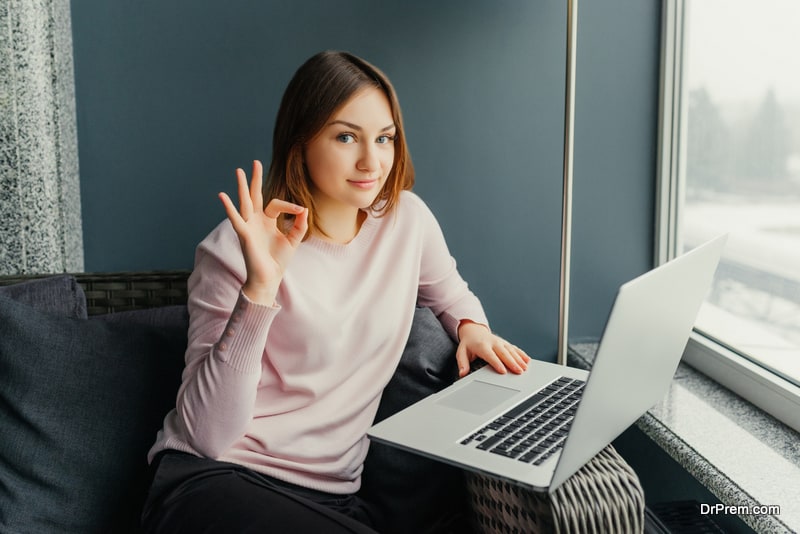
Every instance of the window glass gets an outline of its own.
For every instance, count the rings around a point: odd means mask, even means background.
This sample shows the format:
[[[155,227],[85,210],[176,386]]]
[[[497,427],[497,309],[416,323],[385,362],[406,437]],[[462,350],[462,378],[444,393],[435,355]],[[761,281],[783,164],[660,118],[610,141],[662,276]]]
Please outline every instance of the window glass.
[[[695,0],[686,2],[683,103],[685,114],[682,203],[679,209],[679,242],[685,251],[718,234],[729,231],[728,243],[711,293],[698,318],[697,327],[703,333],[794,382],[800,385],[800,30],[800,3],[796,0]]]

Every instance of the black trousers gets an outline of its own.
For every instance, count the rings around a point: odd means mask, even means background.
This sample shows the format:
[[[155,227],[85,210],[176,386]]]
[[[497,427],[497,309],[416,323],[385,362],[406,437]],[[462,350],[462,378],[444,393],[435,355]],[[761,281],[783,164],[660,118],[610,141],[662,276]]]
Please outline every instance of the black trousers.
[[[320,492],[281,481],[236,464],[212,460],[176,451],[163,451],[153,464],[154,468],[153,480],[142,515],[142,526],[147,533],[290,533],[294,534],[315,533],[373,533],[371,507],[357,495],[342,495]]]

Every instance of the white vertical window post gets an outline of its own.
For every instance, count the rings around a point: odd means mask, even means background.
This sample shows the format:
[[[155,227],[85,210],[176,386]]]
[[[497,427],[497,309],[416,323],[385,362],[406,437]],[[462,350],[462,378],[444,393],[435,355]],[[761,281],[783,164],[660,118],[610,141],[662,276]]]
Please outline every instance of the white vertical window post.
[[[574,145],[575,80],[577,30],[577,0],[567,0],[567,32],[565,102],[563,187],[562,198],[562,225],[561,248],[560,277],[560,295],[557,362],[562,365],[566,365],[568,349],[568,330],[569,312],[572,206],[573,159]]]

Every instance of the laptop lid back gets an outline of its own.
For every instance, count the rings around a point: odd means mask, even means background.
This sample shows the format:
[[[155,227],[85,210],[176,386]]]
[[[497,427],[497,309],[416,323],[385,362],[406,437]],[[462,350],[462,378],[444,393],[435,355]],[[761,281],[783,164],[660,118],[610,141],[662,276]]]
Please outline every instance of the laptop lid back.
[[[721,236],[621,286],[607,321],[590,374],[552,480],[550,491],[555,489],[633,423],[664,396],[676,370],[701,305],[708,293],[727,236]]]

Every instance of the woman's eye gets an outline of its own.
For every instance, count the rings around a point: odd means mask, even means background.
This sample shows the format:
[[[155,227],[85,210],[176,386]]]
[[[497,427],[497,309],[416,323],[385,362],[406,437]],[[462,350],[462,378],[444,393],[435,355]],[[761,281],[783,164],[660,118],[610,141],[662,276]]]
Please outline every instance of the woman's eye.
[[[384,144],[392,142],[394,139],[394,137],[390,135],[383,135],[377,138],[377,142],[380,144]]]
[[[341,135],[337,136],[337,140],[343,143],[351,143],[355,141],[354,135],[350,134],[339,134]]]

